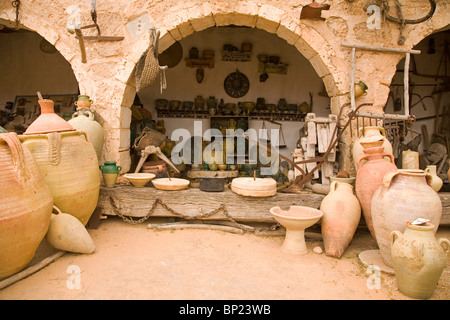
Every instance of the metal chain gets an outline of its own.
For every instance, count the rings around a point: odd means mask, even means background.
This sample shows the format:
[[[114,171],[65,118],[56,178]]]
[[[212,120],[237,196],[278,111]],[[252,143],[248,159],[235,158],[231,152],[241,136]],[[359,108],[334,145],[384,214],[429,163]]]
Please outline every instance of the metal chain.
[[[16,14],[15,23],[15,29],[18,30],[19,28],[19,12],[20,0],[13,0],[11,4],[15,9],[15,16]]]
[[[146,215],[138,220],[134,220],[131,216],[129,217],[118,212],[122,210],[116,203],[113,197],[110,196],[110,202],[116,211],[116,214],[124,221],[133,225],[142,223],[146,221],[153,213],[158,204],[175,216],[181,217],[188,220],[193,220],[205,218],[210,217],[222,211],[230,222],[238,228],[247,231],[272,231],[279,227],[279,222],[269,227],[265,228],[258,228],[245,225],[238,223],[229,213],[226,209],[223,203],[217,208],[207,213],[200,214],[195,216],[187,215],[180,213],[169,207],[158,198],[154,202]],[[131,212],[133,208],[129,210]]]

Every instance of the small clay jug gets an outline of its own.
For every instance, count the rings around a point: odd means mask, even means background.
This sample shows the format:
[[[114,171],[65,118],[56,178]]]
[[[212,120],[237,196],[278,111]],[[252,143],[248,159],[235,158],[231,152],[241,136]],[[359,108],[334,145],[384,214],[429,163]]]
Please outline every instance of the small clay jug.
[[[330,185],[330,191],[321,202],[320,209],[323,213],[321,224],[321,230],[324,244],[324,248],[327,255],[339,258],[341,257],[353,238],[355,232],[360,220],[361,214],[361,209],[360,204],[353,192],[353,186],[344,182],[333,181]]]
[[[77,106],[77,108],[90,108],[93,102],[88,95],[79,95],[77,101],[74,102],[75,106]]]
[[[415,151],[407,150],[406,151],[402,151],[402,169],[419,169],[419,153]]]
[[[115,161],[105,161],[104,164],[99,166],[100,171],[101,170],[105,186],[110,188],[114,186],[117,180],[119,173],[122,169],[122,167],[121,166],[117,166]]]
[[[413,224],[413,221],[407,221],[405,232],[396,231],[392,231],[390,235],[391,245],[391,253],[393,266],[399,290],[409,297],[417,299],[429,299],[433,294],[440,277],[447,263],[447,256],[450,246],[450,241],[445,238],[435,239],[435,226],[427,221],[425,224]]]
[[[430,186],[437,192],[441,189],[443,185],[443,181],[437,174],[437,169],[436,165],[428,165],[424,171],[430,174],[431,178]]]
[[[362,81],[360,81],[354,85],[355,93],[355,98],[357,98],[363,95],[366,95],[367,93],[368,86]]]

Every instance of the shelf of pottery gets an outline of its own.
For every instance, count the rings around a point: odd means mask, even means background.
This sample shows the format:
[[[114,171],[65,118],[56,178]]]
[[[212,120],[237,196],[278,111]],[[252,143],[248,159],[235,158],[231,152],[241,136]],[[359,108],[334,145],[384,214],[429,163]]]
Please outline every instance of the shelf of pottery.
[[[206,119],[219,116],[228,117],[237,116],[246,117],[250,120],[298,121],[304,121],[306,114],[310,111],[310,106],[305,102],[300,104],[292,103],[287,103],[284,98],[280,98],[277,104],[273,103],[265,103],[265,98],[258,98],[256,102],[250,102],[248,101],[236,103],[225,103],[222,98],[219,103],[214,97],[205,99],[198,95],[194,101],[187,101],[160,99],[155,99],[155,108],[157,112],[157,117],[162,118],[201,118]]]

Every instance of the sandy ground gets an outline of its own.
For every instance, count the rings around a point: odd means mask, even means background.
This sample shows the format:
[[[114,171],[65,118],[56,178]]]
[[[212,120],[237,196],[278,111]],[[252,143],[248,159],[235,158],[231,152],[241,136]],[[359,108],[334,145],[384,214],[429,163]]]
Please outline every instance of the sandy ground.
[[[307,239],[309,251],[306,255],[296,256],[282,252],[280,248],[284,237],[258,236],[250,232],[239,234],[210,230],[169,230],[159,231],[146,227],[152,220],[136,225],[129,224],[114,216],[102,221],[98,229],[88,229],[97,247],[93,254],[81,254],[67,253],[46,267],[26,278],[0,290],[0,299],[18,300],[39,299],[85,300],[90,299],[114,299],[211,300],[241,299],[246,300],[374,300],[403,300],[410,299],[398,291],[395,276],[382,272],[379,277],[363,265],[357,255],[362,251],[378,247],[365,228],[358,229],[352,242],[341,259],[330,257],[312,252],[312,248],[323,245],[320,240]],[[437,300],[448,300],[450,296],[450,268],[448,264],[441,277],[432,299]],[[436,237],[450,237],[450,228],[440,228]]]

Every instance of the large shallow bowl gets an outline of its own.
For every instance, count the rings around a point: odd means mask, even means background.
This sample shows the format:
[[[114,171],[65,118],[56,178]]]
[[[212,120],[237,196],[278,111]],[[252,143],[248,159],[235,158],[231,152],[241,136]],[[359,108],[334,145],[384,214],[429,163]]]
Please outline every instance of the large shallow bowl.
[[[168,190],[166,191],[179,190],[186,189],[189,185],[190,181],[185,179],[177,178],[159,178],[153,180],[152,183],[154,187],[160,190]]]
[[[125,178],[132,183],[134,187],[145,187],[149,181],[155,178],[155,174],[151,173],[128,173],[124,175]]]

